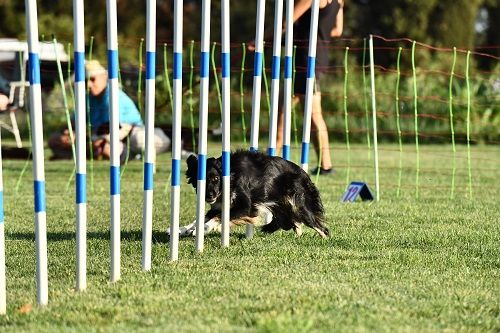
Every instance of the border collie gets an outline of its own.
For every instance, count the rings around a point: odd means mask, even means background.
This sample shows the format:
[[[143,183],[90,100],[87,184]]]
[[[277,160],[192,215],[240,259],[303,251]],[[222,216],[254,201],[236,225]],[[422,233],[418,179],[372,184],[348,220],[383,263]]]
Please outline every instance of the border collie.
[[[302,224],[312,228],[323,238],[328,237],[329,231],[324,224],[324,210],[319,192],[305,171],[295,164],[279,157],[268,156],[260,152],[238,151],[230,154],[230,225],[254,224],[258,222],[260,214],[265,212],[273,214],[271,222],[262,226],[262,232],[271,233],[280,229],[287,230],[293,229],[298,236],[302,234]],[[205,233],[220,226],[222,198],[222,158],[207,158],[206,169],[206,200],[211,206],[205,217]],[[186,172],[187,182],[197,189],[198,159],[194,154],[187,159],[188,168]],[[180,229],[180,234],[185,236],[195,234],[195,222]]]

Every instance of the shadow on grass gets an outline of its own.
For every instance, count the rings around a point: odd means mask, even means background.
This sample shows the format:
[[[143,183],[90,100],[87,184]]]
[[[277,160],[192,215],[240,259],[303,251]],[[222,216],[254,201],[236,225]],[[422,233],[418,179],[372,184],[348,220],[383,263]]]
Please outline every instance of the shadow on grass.
[[[75,233],[67,232],[47,232],[47,242],[69,241],[75,240]],[[128,242],[142,242],[142,231],[121,231],[121,241]],[[34,233],[13,232],[6,235],[6,238],[12,240],[20,240],[35,241],[35,237]],[[110,240],[110,231],[93,231],[91,232],[87,232],[87,240]],[[166,232],[157,231],[153,231],[152,236],[152,240],[153,244],[160,243],[169,243],[170,237]],[[213,232],[205,235],[205,239],[212,239],[221,237],[220,233]],[[245,238],[244,233],[235,233],[231,235],[240,240]],[[181,240],[194,240],[194,236],[190,236],[188,237],[180,237]]]

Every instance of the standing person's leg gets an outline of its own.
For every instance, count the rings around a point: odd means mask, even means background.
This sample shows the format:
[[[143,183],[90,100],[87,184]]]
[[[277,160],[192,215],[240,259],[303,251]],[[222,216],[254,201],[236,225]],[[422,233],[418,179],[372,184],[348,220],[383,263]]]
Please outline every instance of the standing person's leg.
[[[278,157],[280,155],[283,143],[284,120],[284,118],[283,106],[281,103],[278,110],[278,122],[277,127],[276,148],[276,153]]]
[[[330,151],[328,130],[322,113],[321,98],[321,92],[318,91],[313,94],[312,109],[312,117],[311,122],[313,133],[314,131],[316,135],[313,136],[313,143],[318,159],[321,158],[320,167],[324,170],[328,170],[332,169],[332,165]],[[321,154],[319,153],[321,148]]]

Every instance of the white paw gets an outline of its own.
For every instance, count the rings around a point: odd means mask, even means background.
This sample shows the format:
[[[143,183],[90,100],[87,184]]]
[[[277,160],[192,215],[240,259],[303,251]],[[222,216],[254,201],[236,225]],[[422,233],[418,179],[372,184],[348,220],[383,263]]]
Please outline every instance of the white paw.
[[[179,234],[181,237],[196,236],[196,221],[193,221],[192,223],[185,226],[179,228]],[[204,226],[204,234],[207,234],[214,230],[216,230],[220,229],[220,219],[218,218],[213,218],[205,223]],[[166,234],[170,235],[171,231],[168,229]]]
[[[189,236],[193,236],[196,226],[196,221],[194,221],[194,222],[185,226],[179,228],[179,235],[182,237]],[[167,235],[170,235],[171,231],[170,229],[171,228],[167,229]]]

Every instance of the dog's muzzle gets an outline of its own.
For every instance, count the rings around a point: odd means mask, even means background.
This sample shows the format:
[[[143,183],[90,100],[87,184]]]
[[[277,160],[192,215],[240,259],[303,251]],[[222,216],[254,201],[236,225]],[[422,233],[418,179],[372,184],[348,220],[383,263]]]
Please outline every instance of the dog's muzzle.
[[[206,197],[205,201],[209,204],[213,204],[217,201],[217,197]]]

